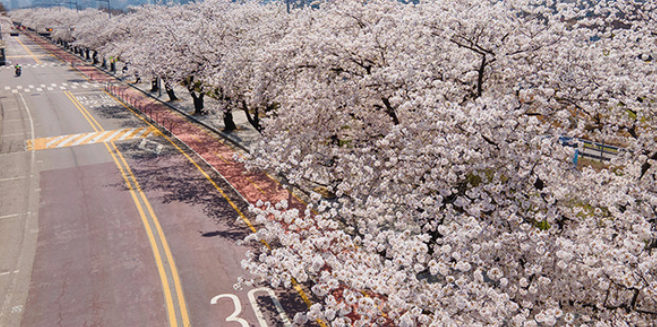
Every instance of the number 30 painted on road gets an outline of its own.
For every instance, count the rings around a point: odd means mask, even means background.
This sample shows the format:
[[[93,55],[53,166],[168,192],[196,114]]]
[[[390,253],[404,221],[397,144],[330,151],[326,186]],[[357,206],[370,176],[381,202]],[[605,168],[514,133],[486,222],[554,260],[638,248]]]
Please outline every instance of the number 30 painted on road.
[[[267,292],[274,303],[284,326],[288,327],[292,326],[274,292],[268,288],[256,288],[248,292],[249,301],[254,309],[254,312],[259,322],[261,327],[268,327],[268,326],[256,301],[254,293],[259,292]],[[233,294],[222,294],[216,296],[211,299],[211,304],[217,304],[218,299],[226,297],[232,299],[235,309],[233,313],[225,319],[228,322],[238,322],[244,327],[250,327],[247,321],[239,317],[242,310],[241,303],[238,297]]]

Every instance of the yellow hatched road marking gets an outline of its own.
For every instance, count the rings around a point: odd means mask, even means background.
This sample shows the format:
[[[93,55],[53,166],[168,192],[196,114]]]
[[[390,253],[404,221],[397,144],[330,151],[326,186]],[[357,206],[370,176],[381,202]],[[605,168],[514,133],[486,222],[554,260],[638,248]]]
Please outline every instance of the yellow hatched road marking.
[[[161,134],[155,127],[149,126],[146,127],[123,129],[111,131],[103,131],[87,133],[83,133],[44,138],[36,139],[27,141],[27,150],[41,150],[48,149],[63,148],[80,145],[111,142],[145,138],[152,136],[160,136]]]

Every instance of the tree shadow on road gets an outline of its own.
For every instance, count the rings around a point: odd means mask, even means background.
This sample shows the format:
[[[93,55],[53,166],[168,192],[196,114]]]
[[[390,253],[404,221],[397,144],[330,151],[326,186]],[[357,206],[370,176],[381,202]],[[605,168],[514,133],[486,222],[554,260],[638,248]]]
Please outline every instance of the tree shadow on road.
[[[308,311],[308,307],[299,295],[292,288],[291,291],[276,292],[276,297],[285,310],[286,315],[290,322],[292,322],[296,313]],[[282,326],[285,324],[280,316],[279,316],[277,307],[271,297],[266,292],[258,292],[255,298],[259,309],[265,313],[271,314],[265,318],[270,325],[275,326]],[[317,322],[313,321],[309,321],[303,326],[320,326]],[[260,285],[264,287],[269,287],[266,285]],[[305,294],[310,296],[312,294]]]
[[[144,192],[150,192],[149,197],[156,193],[157,201],[164,203],[180,202],[194,206],[200,206],[205,216],[229,227],[229,231],[222,231],[214,235],[211,231],[201,233],[202,237],[220,236],[235,241],[240,241],[252,232],[247,227],[238,222],[239,215],[227,200],[220,193],[208,179],[204,176],[188,161],[181,157],[177,151],[168,146],[160,139],[161,149],[159,153],[153,150],[140,148],[140,139],[116,145],[127,159],[130,160],[130,167]],[[248,214],[248,204],[244,203],[234,191],[218,176],[206,167],[202,168],[211,176],[214,181],[240,210],[243,214]]]
[[[135,118],[135,115],[121,105],[113,105],[101,104],[103,105],[90,106],[94,113],[103,119],[115,120],[120,122],[120,128],[131,128],[142,127],[144,126],[144,122]]]

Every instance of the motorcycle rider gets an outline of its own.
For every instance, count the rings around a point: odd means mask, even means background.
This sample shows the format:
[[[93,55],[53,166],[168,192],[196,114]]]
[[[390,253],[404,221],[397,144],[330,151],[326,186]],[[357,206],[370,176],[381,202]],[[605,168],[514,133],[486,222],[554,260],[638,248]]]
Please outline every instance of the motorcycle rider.
[[[21,75],[22,70],[20,65],[18,64],[16,64],[15,67],[15,74],[17,77]]]

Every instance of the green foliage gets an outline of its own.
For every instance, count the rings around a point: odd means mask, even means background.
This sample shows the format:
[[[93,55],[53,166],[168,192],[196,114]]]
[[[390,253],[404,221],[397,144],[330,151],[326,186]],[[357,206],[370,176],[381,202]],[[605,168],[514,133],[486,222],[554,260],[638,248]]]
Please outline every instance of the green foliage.
[[[534,223],[535,227],[539,228],[539,229],[544,231],[549,229],[551,227],[547,220],[542,220],[544,221],[537,221]]]
[[[631,118],[634,120],[638,119],[637,118],[637,114],[631,110],[627,109],[629,110],[626,110],[626,112],[629,116]]]
[[[466,178],[467,183],[475,187],[479,186],[482,182],[483,181],[482,177],[479,176],[474,174],[468,174]]]

